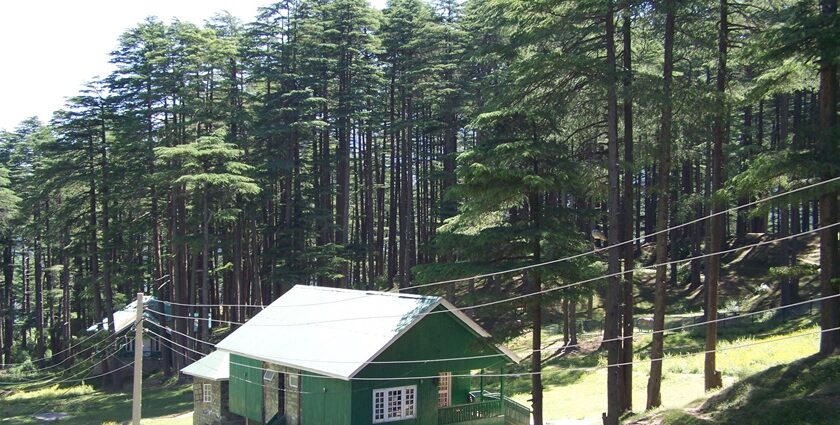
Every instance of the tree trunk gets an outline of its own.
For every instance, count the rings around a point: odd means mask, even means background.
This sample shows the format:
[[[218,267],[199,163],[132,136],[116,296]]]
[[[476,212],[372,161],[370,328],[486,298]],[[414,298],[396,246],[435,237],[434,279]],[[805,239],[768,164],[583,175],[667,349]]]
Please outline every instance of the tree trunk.
[[[727,115],[726,110],[725,93],[727,82],[728,5],[728,0],[720,0],[720,20],[718,46],[717,97],[717,109],[714,121],[711,171],[712,175],[711,182],[712,196],[723,187],[723,148],[725,137]],[[712,255],[709,259],[707,268],[706,307],[707,332],[705,345],[704,382],[707,391],[723,386],[721,374],[716,368],[717,324],[718,292],[721,264],[720,255]],[[719,201],[713,199],[712,210],[713,216],[710,221],[709,231],[710,253],[714,254],[721,251],[723,231],[724,217],[721,213],[726,207]]]
[[[623,213],[623,233],[622,237],[624,261],[623,290],[624,299],[622,340],[622,352],[621,361],[624,365],[620,369],[622,385],[622,412],[632,411],[633,407],[632,391],[633,387],[632,365],[633,355],[633,311],[634,307],[633,276],[635,246],[631,241],[634,237],[633,233],[634,225],[634,189],[633,185],[634,167],[633,112],[632,79],[632,52],[631,33],[632,4],[629,0],[624,2],[622,33],[623,43],[623,62],[624,74],[623,78],[624,150]]]
[[[619,152],[617,130],[617,86],[614,75],[616,67],[614,10],[612,2],[608,2],[605,20],[605,36],[606,48],[608,117],[607,122],[609,168],[608,173],[609,188],[608,211],[609,216],[608,245],[614,247],[608,251],[608,273],[612,276],[608,280],[608,285],[605,303],[605,339],[607,339],[608,365],[620,364],[622,343],[619,339],[621,326],[621,285],[619,277],[621,250],[618,246],[621,229],[619,225],[620,204],[619,195]],[[612,366],[607,368],[607,395],[608,401],[607,412],[603,416],[604,425],[617,425],[622,411],[621,381],[618,367]]]
[[[396,93],[395,75],[392,74],[389,89],[389,117],[392,124],[389,134],[390,148],[390,163],[389,196],[390,200],[389,205],[388,233],[387,254],[387,276],[389,287],[393,285],[395,277],[397,273],[398,253],[397,240],[398,224],[399,196],[400,198],[401,161],[398,160],[399,154],[399,145],[397,142],[397,131],[393,125],[396,121]]]
[[[14,274],[13,239],[10,236],[3,241],[3,264],[4,286],[3,307],[4,311],[3,354],[3,364],[13,363],[12,354],[15,313],[14,309],[15,303],[15,299],[13,290]]]
[[[72,344],[71,329],[71,303],[70,264],[68,252],[69,240],[70,240],[69,229],[65,226],[62,231],[62,242],[60,260],[62,268],[60,278],[62,290],[62,326],[64,349],[67,350],[59,360],[63,361],[69,357],[73,357],[73,351],[69,348]]]
[[[30,285],[31,277],[30,256],[29,249],[25,244],[21,250],[21,277],[23,285],[23,309],[23,317],[27,318],[31,313],[31,289]],[[20,348],[27,351],[28,347],[29,332],[30,328],[28,320],[24,320],[22,324],[20,333],[21,341]]]
[[[744,158],[742,158],[740,170],[744,170],[742,165],[746,163],[746,159],[753,155],[750,151],[752,143],[752,110],[751,105],[746,105],[743,109],[743,118],[742,139],[741,144],[745,151]],[[744,208],[737,211],[736,216],[736,238],[741,239],[745,236],[748,231],[748,221],[749,209]],[[738,197],[738,205],[742,206],[748,203],[749,198],[743,197]],[[746,73],[748,78],[752,79],[751,71],[749,67]]]
[[[827,163],[838,164],[837,131],[836,127],[838,82],[837,77],[838,68],[834,59],[823,53],[820,71],[820,90],[819,109],[820,131],[819,151]],[[820,285],[822,297],[834,296],[840,292],[840,288],[835,281],[840,275],[840,255],[837,238],[838,232],[837,227],[820,230]],[[840,326],[840,299],[834,298],[822,301],[820,324],[823,330],[820,343],[820,353],[829,354],[840,350],[840,330],[836,329]],[[838,193],[835,189],[822,195],[819,200],[820,228],[834,224],[838,218],[837,208]],[[837,0],[821,0],[821,14],[827,19],[833,19],[837,11]],[[822,177],[826,179],[834,177],[829,173]],[[830,46],[822,46],[825,53]]]
[[[654,238],[649,235],[655,232],[657,204],[656,182],[658,181],[657,172],[657,160],[654,159],[653,164],[645,169],[645,204],[644,219],[645,243],[650,243],[654,242]]]
[[[676,4],[675,0],[667,0],[664,5],[666,13],[664,47],[663,86],[662,108],[660,126],[660,136],[658,152],[659,164],[659,172],[657,229],[659,233],[656,238],[656,262],[661,264],[668,261],[668,240],[669,232],[665,232],[669,225],[670,203],[670,185],[672,130],[672,102],[673,58]],[[651,348],[651,363],[649,376],[646,409],[650,410],[661,406],[662,360],[663,356],[666,283],[667,266],[661,265],[657,267],[654,292],[654,309],[653,334]]]
[[[576,300],[573,299],[568,301],[568,304],[566,309],[566,313],[568,324],[568,339],[567,346],[575,348],[578,344],[578,331],[576,313],[576,306],[577,308]]]
[[[210,311],[209,306],[210,302],[210,272],[209,268],[210,244],[210,232],[209,227],[210,223],[209,202],[209,197],[208,193],[210,189],[206,184],[202,192],[202,259],[201,306],[201,320],[198,321],[200,326],[200,339],[204,341],[209,341],[209,317]],[[207,346],[203,343],[199,350],[205,351]]]
[[[787,140],[789,132],[788,120],[788,95],[782,94],[777,97],[777,102],[779,133],[779,143],[778,147],[781,151],[787,147]],[[779,216],[780,224],[778,237],[786,237],[791,235],[791,221],[790,212],[791,204],[785,201],[779,207]],[[781,305],[789,305],[793,303],[793,277],[787,272],[780,280]],[[792,241],[788,239],[781,242],[781,248],[784,265],[789,265],[789,259],[793,250]]]
[[[35,274],[34,278],[35,284],[35,315],[36,337],[36,344],[34,354],[35,359],[43,359],[44,357],[46,348],[44,330],[44,294],[43,275],[44,271],[41,232],[37,230],[34,242],[34,260]],[[36,224],[40,219],[40,206],[36,204],[34,212]],[[38,362],[39,367],[43,367],[44,363],[42,360]]]
[[[349,69],[351,58],[350,53],[346,51],[346,47],[342,47],[339,52],[338,75],[338,91],[335,95],[338,99],[337,113],[337,135],[338,141],[336,154],[337,158],[337,190],[335,210],[336,215],[335,243],[340,246],[348,244],[349,226],[350,184],[350,138],[349,109],[347,102],[351,82]],[[338,279],[337,286],[342,287],[347,287],[349,280],[349,267],[346,262],[341,264],[342,277]]]
[[[535,295],[531,301],[532,331],[532,388],[531,392],[532,396],[533,419],[535,424],[543,424],[543,397],[542,372],[542,345],[541,341],[542,321],[542,308],[541,301],[542,279],[539,269],[534,269],[532,276],[534,284],[533,291]],[[532,192],[529,197],[531,219],[537,236],[533,239],[533,252],[534,264],[542,262],[541,251],[541,240],[539,234],[541,226],[541,194],[537,192]],[[534,174],[539,176],[539,162],[534,163]]]
[[[108,320],[109,339],[116,345],[116,326],[114,316],[114,301],[112,277],[114,255],[111,231],[110,228],[110,211],[109,206],[110,202],[109,189],[109,184],[110,178],[108,170],[107,152],[103,145],[101,152],[102,194],[102,233],[104,241],[103,286],[105,298],[104,299],[104,312]],[[119,375],[110,375],[111,389],[118,390],[120,382]],[[101,140],[104,146],[106,139],[106,134],[104,120],[100,130]],[[108,370],[114,370],[116,366],[116,360],[111,358]],[[101,112],[104,117],[104,111]]]

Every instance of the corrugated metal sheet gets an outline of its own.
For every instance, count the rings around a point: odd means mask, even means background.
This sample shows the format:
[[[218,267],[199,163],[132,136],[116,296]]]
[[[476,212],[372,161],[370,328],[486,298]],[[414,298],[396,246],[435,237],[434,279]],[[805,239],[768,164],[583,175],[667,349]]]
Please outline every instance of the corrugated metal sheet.
[[[201,359],[182,369],[181,372],[186,375],[214,381],[228,381],[230,371],[229,366],[229,352],[217,351],[213,352]]]
[[[424,314],[437,306],[441,300],[437,297],[427,297],[414,295],[347,290],[297,285],[218,344],[216,348],[256,359],[344,379],[349,379],[365,364],[393,342],[401,333],[409,328]]]

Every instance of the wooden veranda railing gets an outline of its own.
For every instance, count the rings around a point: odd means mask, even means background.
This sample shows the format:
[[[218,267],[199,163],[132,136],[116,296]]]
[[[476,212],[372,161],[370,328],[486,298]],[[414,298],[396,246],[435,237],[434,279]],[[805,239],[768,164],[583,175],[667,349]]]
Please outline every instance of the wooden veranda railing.
[[[503,412],[506,425],[530,425],[531,413],[529,408],[507,397],[506,396],[503,405]]]
[[[484,419],[497,418],[501,418],[503,415],[502,403],[500,399],[486,401],[452,406],[438,409],[438,425],[444,425],[478,421]]]
[[[531,415],[531,410],[526,406],[517,402],[511,398],[505,396],[502,406],[502,413],[504,417],[504,425],[530,425]],[[485,391],[483,394],[483,400],[488,401],[496,401],[500,399],[500,393],[496,392],[491,392]],[[482,393],[479,391],[472,391],[470,394],[472,400],[482,400]]]

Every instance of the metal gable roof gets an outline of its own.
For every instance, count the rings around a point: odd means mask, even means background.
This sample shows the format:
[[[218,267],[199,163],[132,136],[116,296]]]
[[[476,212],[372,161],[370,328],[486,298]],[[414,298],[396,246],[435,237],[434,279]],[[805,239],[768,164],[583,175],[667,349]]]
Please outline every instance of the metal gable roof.
[[[401,294],[348,290],[301,285],[298,284],[216,345],[218,349],[264,361],[309,371],[347,380],[382,349],[387,346],[421,317],[439,304],[440,298]]]
[[[429,312],[442,305],[482,337],[490,336],[479,325],[439,297],[297,285],[219,343],[215,348],[255,359],[347,380],[353,377]],[[517,363],[519,358],[500,346],[499,350]]]
[[[215,381],[225,381],[229,380],[229,353],[217,350],[184,368],[181,371],[183,374],[204,379]]]
[[[115,324],[115,332],[118,334],[124,331],[134,324],[136,318],[137,302],[134,300],[121,309],[113,312]],[[144,318],[153,323],[159,326],[159,321],[154,313],[163,309],[163,304],[155,296],[144,295]],[[104,317],[100,323],[95,323],[86,328],[87,332],[93,332],[102,329],[108,329],[108,317]]]

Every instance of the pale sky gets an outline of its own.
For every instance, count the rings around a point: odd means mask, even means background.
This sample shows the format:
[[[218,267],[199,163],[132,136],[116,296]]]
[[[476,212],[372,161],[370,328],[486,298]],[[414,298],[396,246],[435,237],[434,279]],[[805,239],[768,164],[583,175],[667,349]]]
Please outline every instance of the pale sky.
[[[0,0],[0,129],[12,130],[25,118],[36,116],[47,122],[54,111],[62,107],[66,98],[77,94],[84,84],[97,76],[106,76],[112,68],[108,61],[110,52],[116,48],[119,35],[149,16],[157,16],[166,23],[174,18],[199,24],[219,11],[227,11],[246,22],[252,21],[258,7],[270,4],[271,0]],[[382,8],[387,0],[370,0],[375,7]]]

